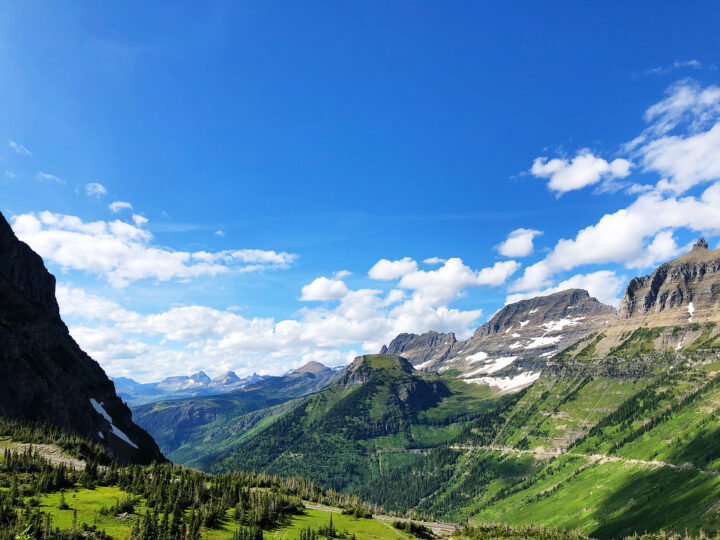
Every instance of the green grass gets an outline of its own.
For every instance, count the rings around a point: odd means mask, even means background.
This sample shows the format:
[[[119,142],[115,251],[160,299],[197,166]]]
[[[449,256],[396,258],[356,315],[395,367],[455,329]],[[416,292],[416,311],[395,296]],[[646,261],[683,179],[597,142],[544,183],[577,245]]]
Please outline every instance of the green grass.
[[[83,489],[64,491],[65,502],[70,506],[70,510],[59,510],[61,493],[53,493],[40,497],[40,509],[52,515],[54,528],[67,529],[72,528],[75,510],[78,527],[83,524],[94,525],[114,538],[125,539],[135,523],[147,510],[142,501],[136,504],[135,515],[120,518],[113,516],[100,515],[101,508],[114,505],[118,499],[123,499],[129,494],[115,487],[100,487],[93,490]],[[346,530],[351,534],[355,533],[358,539],[379,540],[405,538],[412,539],[416,537],[392,528],[391,524],[374,519],[358,519],[338,513],[332,513],[333,522],[337,530]],[[266,538],[276,540],[294,540],[298,538],[300,530],[309,527],[315,529],[329,522],[331,512],[322,510],[307,510],[305,515],[295,516],[290,525],[265,532]],[[202,537],[209,540],[229,539],[239,526],[233,521],[229,510],[228,517],[218,529],[202,529]]]
[[[333,524],[337,530],[346,530],[351,534],[355,534],[359,540],[384,540],[415,539],[416,537],[393,528],[391,523],[372,519],[357,519],[337,513],[332,513]],[[316,529],[329,523],[331,513],[323,510],[307,510],[305,515],[294,518],[292,524],[277,530],[266,533],[266,538],[273,540],[295,540],[299,538],[300,530],[309,527]]]
[[[124,499],[129,494],[115,487],[99,487],[93,490],[85,489],[64,492],[65,501],[70,506],[71,510],[59,510],[61,493],[53,493],[39,497],[41,510],[52,515],[53,526],[63,529],[72,528],[74,511],[77,510],[77,525],[87,524],[91,525],[96,524],[99,530],[103,530],[115,538],[125,538],[130,531],[138,516],[130,516],[125,519],[120,519],[113,516],[104,516],[99,514],[101,509],[115,504],[118,499]],[[142,504],[138,504],[135,512],[139,514],[144,513],[145,508]]]

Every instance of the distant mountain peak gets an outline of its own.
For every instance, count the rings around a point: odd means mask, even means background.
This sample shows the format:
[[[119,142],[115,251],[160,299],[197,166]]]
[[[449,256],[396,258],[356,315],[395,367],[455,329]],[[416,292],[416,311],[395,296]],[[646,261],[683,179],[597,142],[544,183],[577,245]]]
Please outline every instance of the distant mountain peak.
[[[193,374],[189,376],[189,380],[190,379],[196,382],[208,383],[212,380],[211,379],[207,374],[202,371],[198,371],[198,372]]]
[[[292,373],[306,373],[317,374],[330,369],[322,363],[316,361],[311,361],[296,369],[292,370]]]

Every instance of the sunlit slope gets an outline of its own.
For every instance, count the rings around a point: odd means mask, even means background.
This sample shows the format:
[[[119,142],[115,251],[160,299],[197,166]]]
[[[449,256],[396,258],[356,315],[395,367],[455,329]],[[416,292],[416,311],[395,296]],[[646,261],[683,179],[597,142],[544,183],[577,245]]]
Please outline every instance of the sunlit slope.
[[[321,485],[361,493],[370,492],[373,480],[383,475],[399,461],[411,460],[427,451],[453,439],[475,418],[496,405],[497,396],[488,386],[472,385],[450,377],[419,373],[403,358],[392,355],[369,355],[358,358],[334,384],[305,401],[244,441],[234,450],[210,467],[214,471],[239,469],[267,471],[280,474],[299,474],[316,479]]]

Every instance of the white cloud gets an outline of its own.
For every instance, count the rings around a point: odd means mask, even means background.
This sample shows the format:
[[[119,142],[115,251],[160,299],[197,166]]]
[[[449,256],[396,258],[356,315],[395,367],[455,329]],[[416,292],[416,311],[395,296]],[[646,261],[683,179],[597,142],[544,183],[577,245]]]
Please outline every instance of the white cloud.
[[[116,201],[112,203],[107,207],[114,213],[118,213],[123,210],[133,210],[132,204],[128,202],[122,201]]]
[[[233,271],[246,272],[267,269],[285,268],[294,262],[296,255],[262,250],[228,250],[214,253],[175,251],[152,245],[152,234],[131,224],[118,220],[110,222],[99,221],[85,222],[77,217],[47,212],[35,214],[21,214],[13,218],[13,227],[17,235],[43,257],[67,269],[86,271],[106,279],[112,286],[122,288],[134,281],[145,279],[167,280],[219,275]]]
[[[571,160],[556,158],[549,160],[545,157],[539,157],[535,159],[529,173],[539,178],[549,178],[548,188],[560,194],[595,184],[603,180],[609,181],[627,177],[633,164],[626,159],[618,158],[610,162],[602,158],[596,157],[587,149],[583,149]]]
[[[325,277],[318,277],[309,284],[302,288],[302,293],[301,300],[308,301],[319,301],[336,300],[342,298],[348,293],[348,289],[344,282],[337,280],[332,280]]]
[[[107,194],[107,189],[101,184],[95,182],[89,183],[85,185],[87,196],[99,197],[103,196]]]
[[[9,144],[10,148],[12,148],[15,152],[19,154],[28,156],[32,156],[32,152],[24,146],[10,139]]]
[[[511,290],[517,291],[532,290],[548,285],[548,279],[554,274],[588,264],[622,263],[629,269],[641,265],[651,266],[664,261],[678,251],[669,231],[679,228],[684,228],[701,233],[720,233],[720,183],[715,183],[706,189],[700,197],[667,197],[656,191],[644,194],[628,207],[604,216],[596,224],[580,230],[574,239],[562,239],[544,259],[526,268],[523,276],[511,286]]]
[[[433,265],[442,264],[446,262],[446,259],[441,258],[437,257],[431,257],[423,260],[424,263],[429,265]]]
[[[59,183],[64,183],[64,180],[52,174],[47,173],[43,172],[38,172],[36,175],[36,179],[40,181],[48,180]]]
[[[680,194],[698,184],[720,179],[720,122],[707,131],[686,137],[680,136],[666,136],[648,143],[637,152],[641,157],[641,161],[646,171],[654,171],[670,179],[659,186]]]
[[[5,173],[5,177],[11,179],[15,178],[16,176],[17,175],[13,172],[9,170],[6,170]]]
[[[402,259],[394,261],[386,259],[379,260],[369,271],[368,274],[371,279],[378,280],[394,280],[417,270],[417,262],[407,256]]]
[[[483,310],[462,310],[449,307],[446,301],[462,294],[456,278],[470,286],[500,283],[516,263],[507,261],[479,271],[472,271],[458,259],[450,259],[442,269],[413,276],[409,296],[398,287],[386,292],[374,289],[351,290],[340,280],[321,277],[302,288],[302,300],[338,300],[337,304],[301,308],[296,319],[246,318],[231,309],[221,310],[195,305],[173,307],[157,313],[142,314],[126,309],[119,304],[64,284],[58,285],[58,299],[73,336],[112,376],[128,375],[145,380],[155,380],[182,370],[195,371],[211,365],[217,373],[231,368],[242,375],[257,371],[260,364],[264,373],[280,373],[305,361],[318,360],[334,363],[345,363],[357,354],[377,351],[401,332],[454,331],[462,338],[468,337],[476,326]],[[207,254],[206,260],[217,260],[215,254]]]
[[[602,270],[596,272],[585,274],[578,274],[560,282],[556,286],[547,288],[543,290],[536,290],[508,295],[506,299],[506,304],[513,303],[525,299],[532,298],[538,296],[544,296],[570,289],[584,289],[588,291],[591,296],[606,304],[611,305],[617,308],[619,304],[619,296],[623,289],[626,283],[625,279],[617,276],[615,272],[606,270]]]
[[[495,286],[503,284],[521,265],[515,261],[508,261],[498,262],[491,267],[485,268],[477,272],[467,266],[458,258],[451,258],[438,269],[429,271],[417,270],[403,275],[398,285],[400,288],[413,290],[418,296],[428,299],[428,303],[435,304],[446,303],[456,298],[461,291],[469,287],[475,287],[484,285]]]
[[[336,279],[342,279],[351,275],[353,273],[347,270],[339,270],[333,274],[335,280]]]
[[[132,214],[132,219],[136,226],[140,227],[147,223],[148,219],[141,215],[137,214]]]
[[[677,245],[673,233],[678,229],[686,229],[702,234],[720,234],[720,107],[720,86],[703,87],[688,78],[670,86],[663,100],[648,108],[644,116],[648,126],[641,134],[623,148],[639,160],[645,172],[657,172],[661,177],[654,186],[635,186],[628,189],[628,194],[638,194],[637,199],[627,207],[603,216],[597,223],[580,230],[573,239],[561,239],[545,258],[526,268],[523,276],[509,287],[513,292],[536,290],[550,286],[554,275],[583,265],[619,263],[629,268],[651,267],[678,255],[684,248]],[[711,183],[700,196],[680,196],[688,190],[702,183]]]
[[[688,61],[676,61],[664,66],[659,66],[646,70],[645,74],[665,74],[678,69],[684,68],[701,69],[703,64],[697,60],[693,59]]]
[[[226,233],[222,230],[218,230],[213,233],[216,236],[220,237],[224,237]]]
[[[524,257],[530,255],[533,251],[533,241],[535,237],[542,234],[542,231],[530,229],[520,228],[511,232],[506,240],[497,247],[501,255],[508,257]]]

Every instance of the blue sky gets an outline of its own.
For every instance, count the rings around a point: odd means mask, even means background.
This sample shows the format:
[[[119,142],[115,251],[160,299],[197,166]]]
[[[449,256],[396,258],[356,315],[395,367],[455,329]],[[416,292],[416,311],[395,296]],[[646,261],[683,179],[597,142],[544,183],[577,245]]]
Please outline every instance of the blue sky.
[[[514,3],[362,2],[220,2],[184,3],[8,2],[0,10],[0,207],[19,235],[40,253],[58,278],[60,306],[75,338],[111,373],[146,380],[198,370],[279,373],[313,358],[338,365],[356,353],[372,351],[400,331],[453,330],[464,337],[508,301],[569,286],[584,286],[604,301],[616,303],[627,280],[678,254],[701,233],[715,246],[720,229],[716,183],[720,176],[720,79],[717,39],[720,5],[709,2]]]

